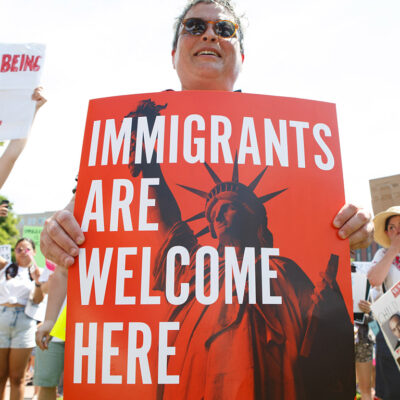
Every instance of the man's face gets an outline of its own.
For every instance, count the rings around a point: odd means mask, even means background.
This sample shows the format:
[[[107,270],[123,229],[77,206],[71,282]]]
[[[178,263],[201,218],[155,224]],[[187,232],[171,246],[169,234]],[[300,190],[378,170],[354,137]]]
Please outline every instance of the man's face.
[[[244,56],[240,52],[240,45],[237,36],[225,39],[217,36],[213,29],[213,24],[209,24],[206,30],[203,34],[195,36],[191,35],[182,28],[179,35],[176,49],[172,53],[173,65],[177,72],[182,86],[182,90],[225,90],[232,91],[235,82],[240,72]],[[215,4],[200,3],[190,9],[184,19],[193,18],[200,18],[206,21],[228,20],[233,21],[233,17],[220,6]]]
[[[387,230],[386,232],[388,236],[391,241],[395,238],[394,237],[400,234],[400,216],[392,216],[389,221]]]
[[[399,316],[395,316],[390,320],[389,325],[389,326],[393,334],[399,339],[400,339],[400,318]]]

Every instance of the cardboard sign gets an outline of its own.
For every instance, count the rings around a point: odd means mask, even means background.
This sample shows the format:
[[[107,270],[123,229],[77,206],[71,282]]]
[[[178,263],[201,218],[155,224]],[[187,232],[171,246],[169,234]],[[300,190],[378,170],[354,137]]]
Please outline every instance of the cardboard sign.
[[[11,263],[12,260],[11,255],[11,245],[7,245],[8,244],[4,245],[0,245],[0,257],[4,258],[8,263]]]
[[[369,294],[370,286],[369,282],[367,278],[367,273],[371,265],[371,262],[353,262],[352,265],[356,266],[356,271],[351,273],[352,286],[353,300],[353,305],[354,319],[358,322],[363,323],[365,318],[365,314],[361,310],[358,305],[361,300],[368,300]]]
[[[39,85],[44,62],[45,50],[45,45],[36,43],[22,43],[18,44],[0,43],[0,90],[13,90],[30,89],[32,90]]]
[[[34,88],[39,86],[41,76],[44,62],[45,50],[45,45],[36,43],[18,44],[12,44],[0,43],[0,139],[10,139],[21,138],[27,136],[34,115],[35,107],[35,103],[31,98]]]
[[[67,400],[82,397],[160,399],[255,399],[284,400],[309,399],[354,398],[354,383],[352,307],[348,242],[339,239],[332,225],[333,218],[344,203],[343,184],[335,106],[329,103],[249,94],[205,91],[201,92],[165,92],[90,100],[81,161],[75,206],[75,215],[87,237],[75,265],[69,269],[67,324],[64,387]]]
[[[46,262],[45,258],[40,249],[40,236],[43,229],[43,227],[41,226],[26,226],[26,224],[23,228],[23,237],[29,238],[32,239],[35,244],[35,249],[36,253],[34,258],[39,268],[44,268]]]
[[[400,280],[389,290],[375,302],[373,303],[371,308],[375,318],[379,324],[387,344],[394,358],[400,371],[400,295]]]

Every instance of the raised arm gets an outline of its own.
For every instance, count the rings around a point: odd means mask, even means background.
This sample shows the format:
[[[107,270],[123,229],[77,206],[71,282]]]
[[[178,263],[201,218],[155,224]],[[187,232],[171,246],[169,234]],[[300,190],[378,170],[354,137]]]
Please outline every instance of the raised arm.
[[[3,154],[0,158],[0,190],[3,185],[8,177],[16,161],[20,155],[24,148],[27,142],[28,137],[23,138],[11,140],[9,144]],[[35,116],[40,107],[47,101],[42,93],[42,88],[38,86],[34,91],[32,98],[36,103],[35,112],[34,116]]]
[[[68,275],[66,269],[57,265],[54,274],[49,278],[48,297],[45,319],[43,323],[39,325],[36,334],[36,344],[43,350],[47,349],[50,338],[50,333],[57,319],[66,296],[67,290],[67,279]]]
[[[149,197],[155,200],[155,206],[148,208],[149,220],[157,222],[159,226],[158,234],[164,236],[165,236],[173,225],[177,222],[181,220],[181,215],[179,207],[175,199],[164,178],[159,164],[153,163],[142,167],[141,168],[143,178],[159,178],[159,185],[151,185],[149,188]]]
[[[0,270],[4,268],[7,264],[7,260],[0,256]]]
[[[160,111],[167,107],[167,104],[163,105],[158,105],[149,99],[141,102],[138,106],[136,110],[131,112],[127,117],[132,117],[132,125],[129,169],[133,178],[137,178],[141,174],[143,178],[159,178],[159,184],[149,186],[149,197],[155,199],[156,203],[154,207],[149,207],[149,220],[159,223],[159,234],[164,236],[176,222],[181,221],[181,215],[179,207],[167,183],[164,178],[160,165],[156,161],[157,155],[154,150],[150,163],[143,160],[145,152],[144,140],[141,138],[139,143],[137,143],[137,128],[139,123],[139,119],[145,117],[148,124],[149,131],[152,132],[157,117],[160,116]],[[142,161],[139,165],[135,163],[137,145],[141,147],[142,151]]]
[[[382,258],[378,261],[369,269],[367,277],[370,283],[373,287],[381,286],[389,272],[391,265],[396,257],[400,252],[400,235],[397,235],[392,239],[390,247],[386,251]],[[377,253],[374,258],[373,262],[374,264],[375,257],[379,257],[379,254]]]

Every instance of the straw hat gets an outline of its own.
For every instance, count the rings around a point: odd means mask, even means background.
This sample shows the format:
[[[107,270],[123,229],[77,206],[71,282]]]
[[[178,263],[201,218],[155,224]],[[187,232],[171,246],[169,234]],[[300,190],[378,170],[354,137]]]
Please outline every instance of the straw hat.
[[[400,206],[394,206],[389,208],[385,211],[377,214],[374,219],[374,225],[375,229],[374,238],[377,243],[382,246],[386,248],[390,247],[391,242],[385,231],[385,223],[388,218],[396,215],[400,215]]]

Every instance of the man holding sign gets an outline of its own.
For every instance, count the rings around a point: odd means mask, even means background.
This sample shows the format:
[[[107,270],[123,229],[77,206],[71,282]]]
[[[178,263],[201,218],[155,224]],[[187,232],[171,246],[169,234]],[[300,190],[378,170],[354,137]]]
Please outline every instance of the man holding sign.
[[[159,385],[157,398],[176,399],[190,398],[190,393],[195,393],[195,398],[246,398],[278,400],[291,399],[337,398],[340,392],[345,400],[351,397],[353,391],[351,375],[346,368],[336,368],[333,378],[325,372],[330,361],[326,352],[323,356],[327,358],[318,362],[324,347],[324,340],[330,340],[329,330],[318,323],[329,318],[333,324],[338,315],[343,317],[352,342],[349,317],[336,282],[337,260],[335,256],[328,257],[320,267],[323,279],[318,287],[314,287],[296,263],[274,252],[272,234],[268,228],[264,203],[278,195],[284,188],[256,196],[254,192],[265,171],[260,172],[245,184],[239,179],[239,168],[236,160],[229,177],[219,177],[209,164],[203,163],[215,185],[203,191],[196,186],[181,185],[184,189],[205,198],[206,204],[192,220],[206,218],[208,226],[203,233],[209,232],[218,242],[215,251],[199,246],[198,238],[181,218],[179,208],[158,163],[149,162],[139,165],[131,161],[131,173],[135,178],[141,173],[143,178],[159,182],[148,185],[147,199],[155,202],[148,208],[150,221],[157,221],[164,244],[159,248],[154,270],[156,277],[156,288],[165,292],[169,303],[174,306],[167,315],[168,324],[178,323],[181,328],[175,337],[175,345],[182,343],[186,351],[188,366],[180,356],[170,358],[167,368],[180,373],[183,385]],[[191,1],[178,20],[172,54],[174,67],[177,71],[183,90],[207,90],[232,91],[244,58],[240,20],[228,1]],[[41,247],[46,256],[65,268],[71,265],[85,239],[82,230],[72,214],[73,202],[68,208],[55,214],[46,224],[41,239]],[[175,287],[197,279],[196,274],[203,273],[203,281],[209,287],[208,279],[215,280],[215,271],[219,269],[221,282],[225,282],[225,267],[234,268],[238,260],[246,260],[249,269],[256,271],[255,290],[250,283],[247,293],[232,285],[219,299],[207,300],[191,290],[179,295],[168,285],[176,267]],[[345,205],[333,219],[341,239],[349,238],[353,249],[370,244],[372,227],[368,213],[352,205]],[[148,102],[147,116],[150,128],[162,107]],[[203,321],[217,318],[213,332],[206,329]],[[225,355],[232,353],[232,366],[217,355],[220,350]],[[331,315],[324,315],[325,305],[333,303],[336,308]],[[135,136],[133,132],[132,158],[141,148],[141,144],[136,147]],[[130,117],[146,116],[146,103],[140,114],[138,108]],[[316,393],[327,381],[330,393]],[[211,358],[206,367],[204,358],[208,353]],[[214,346],[225,338],[225,346]],[[199,382],[188,378],[192,372]],[[349,350],[346,343],[339,352]],[[247,360],[242,363],[238,354]],[[348,357],[353,357],[351,348]]]

